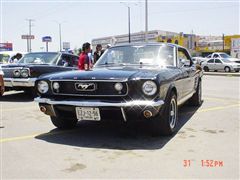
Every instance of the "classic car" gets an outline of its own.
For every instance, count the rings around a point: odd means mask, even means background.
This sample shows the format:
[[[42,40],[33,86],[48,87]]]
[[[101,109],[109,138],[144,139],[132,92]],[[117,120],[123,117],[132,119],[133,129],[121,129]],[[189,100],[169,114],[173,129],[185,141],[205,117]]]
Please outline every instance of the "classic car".
[[[2,69],[4,73],[4,79],[5,89],[8,90],[24,90],[27,92],[35,94],[34,93],[34,85],[36,80],[39,76],[43,74],[56,72],[61,71],[66,71],[73,70],[77,69],[78,57],[78,56],[72,54],[59,52],[32,52],[34,53],[29,53],[24,56],[18,63],[14,64],[10,64],[2,65]]]
[[[95,65],[93,70],[80,72],[78,71],[65,72],[48,75],[43,76],[36,81],[36,88],[40,96],[34,99],[39,103],[40,111],[50,116],[52,122],[56,127],[61,129],[72,128],[77,124],[78,120],[98,121],[102,120],[118,118],[127,122],[141,120],[145,120],[152,124],[152,131],[154,134],[171,135],[176,131],[178,120],[178,106],[187,101],[192,105],[199,106],[202,101],[202,71],[196,69],[187,50],[180,46],[174,44],[158,43],[141,43],[137,44],[118,45],[108,48]]]

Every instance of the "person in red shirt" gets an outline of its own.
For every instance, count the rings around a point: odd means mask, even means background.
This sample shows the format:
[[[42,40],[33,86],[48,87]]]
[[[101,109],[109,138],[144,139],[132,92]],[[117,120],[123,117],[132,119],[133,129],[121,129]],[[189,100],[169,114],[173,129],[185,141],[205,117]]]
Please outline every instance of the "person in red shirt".
[[[92,63],[88,55],[88,54],[91,50],[90,43],[86,42],[88,43],[84,43],[82,47],[82,52],[79,57],[78,64],[78,69],[81,70],[90,70],[92,67]]]

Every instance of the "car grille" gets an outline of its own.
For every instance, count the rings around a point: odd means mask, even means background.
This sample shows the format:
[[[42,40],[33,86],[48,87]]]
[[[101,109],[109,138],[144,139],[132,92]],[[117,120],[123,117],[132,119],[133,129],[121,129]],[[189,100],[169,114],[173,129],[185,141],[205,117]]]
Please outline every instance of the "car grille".
[[[61,95],[80,96],[126,96],[128,92],[128,86],[126,82],[121,82],[123,86],[122,90],[120,91],[115,90],[114,86],[117,82],[96,81],[52,81],[51,84],[53,94],[57,95]],[[59,89],[54,89],[53,86],[54,82],[58,82],[59,84]],[[83,87],[85,88],[78,88],[79,84],[84,86]],[[86,84],[86,87],[84,87],[85,86]]]
[[[4,77],[7,78],[13,78],[13,71],[16,69],[10,68],[2,68],[2,69],[4,73]]]

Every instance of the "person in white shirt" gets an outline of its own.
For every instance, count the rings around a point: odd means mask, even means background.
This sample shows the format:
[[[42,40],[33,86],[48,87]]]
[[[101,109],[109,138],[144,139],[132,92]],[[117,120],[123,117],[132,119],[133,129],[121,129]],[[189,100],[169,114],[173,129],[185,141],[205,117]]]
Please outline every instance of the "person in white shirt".
[[[2,96],[4,92],[5,89],[4,86],[3,76],[4,74],[1,68],[1,65],[0,67],[0,96]]]

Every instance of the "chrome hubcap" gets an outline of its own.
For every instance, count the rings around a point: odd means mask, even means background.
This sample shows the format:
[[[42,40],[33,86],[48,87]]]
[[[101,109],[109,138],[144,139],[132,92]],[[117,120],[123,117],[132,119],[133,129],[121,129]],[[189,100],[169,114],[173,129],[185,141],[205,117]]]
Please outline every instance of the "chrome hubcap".
[[[175,99],[173,99],[171,100],[170,109],[170,114],[169,121],[171,130],[172,129],[175,127],[176,121],[177,111],[176,113],[177,110],[176,103]]]

